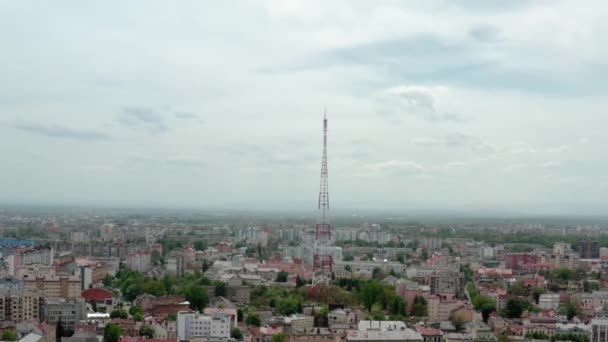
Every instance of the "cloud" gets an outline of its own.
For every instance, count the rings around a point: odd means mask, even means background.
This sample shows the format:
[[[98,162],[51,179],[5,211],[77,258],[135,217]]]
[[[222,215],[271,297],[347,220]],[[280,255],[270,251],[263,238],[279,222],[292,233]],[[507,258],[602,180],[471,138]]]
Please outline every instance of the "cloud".
[[[471,135],[460,133],[453,133],[438,137],[419,137],[410,139],[410,143],[417,147],[434,148],[440,147],[443,148],[468,148],[473,151],[484,153],[490,153],[495,152],[496,148],[491,144],[478,137]]]
[[[106,133],[98,131],[76,129],[54,124],[20,123],[22,122],[13,124],[13,127],[20,130],[34,134],[43,136],[54,139],[80,140],[81,141],[96,141],[109,140],[110,138]]]
[[[424,167],[420,164],[412,161],[406,161],[394,159],[368,165],[369,169],[377,171],[396,171],[405,173],[410,174],[422,174],[426,171]]]
[[[173,115],[178,119],[190,120],[195,119],[200,119],[198,116],[192,113],[184,112],[177,112]]]
[[[408,86],[400,86],[391,88],[385,90],[385,93],[390,96],[388,98],[382,97],[382,102],[386,101],[392,108],[392,112],[418,116],[433,122],[449,122],[458,123],[465,122],[466,118],[462,115],[452,112],[444,112],[437,109],[437,100],[438,94],[443,93],[448,90],[444,87]]]
[[[153,109],[144,107],[125,107],[121,113],[118,121],[124,126],[134,128],[144,128],[153,132],[166,132],[168,128],[162,115],[157,111]]]

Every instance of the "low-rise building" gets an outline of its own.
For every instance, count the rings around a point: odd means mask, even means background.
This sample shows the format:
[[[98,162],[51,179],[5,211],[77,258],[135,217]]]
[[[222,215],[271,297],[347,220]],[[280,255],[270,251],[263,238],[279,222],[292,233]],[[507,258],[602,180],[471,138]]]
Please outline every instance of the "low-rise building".
[[[197,312],[179,312],[177,316],[177,329],[178,341],[188,341],[194,338],[230,339],[230,320],[229,316],[224,314],[202,315]]]
[[[65,330],[74,332],[78,321],[85,319],[86,314],[84,298],[68,300],[62,299],[50,300],[46,302],[46,322],[50,324],[56,324],[61,322]]]

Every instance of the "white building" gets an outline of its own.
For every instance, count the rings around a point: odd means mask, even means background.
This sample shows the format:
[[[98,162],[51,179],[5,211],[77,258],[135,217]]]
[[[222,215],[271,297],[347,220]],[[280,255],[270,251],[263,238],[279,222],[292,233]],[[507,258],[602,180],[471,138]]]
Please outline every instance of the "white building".
[[[126,267],[133,271],[137,271],[143,273],[147,272],[151,267],[151,254],[146,252],[140,252],[131,254],[126,257]]]
[[[352,331],[347,334],[346,340],[349,342],[383,342],[387,341],[412,342],[422,342],[422,336],[415,330],[407,328],[404,322],[400,321],[364,321],[359,321],[358,331]]]
[[[539,304],[538,304],[541,309],[546,310],[552,309],[557,310],[560,304],[560,295],[551,293],[551,294],[547,293],[545,294],[541,294],[539,298]]]
[[[86,318],[86,313],[84,299],[79,297],[78,299],[70,300],[60,299],[47,301],[46,306],[46,322],[55,326],[60,320],[65,330],[71,331],[75,331],[76,323]]]
[[[485,246],[480,248],[480,258],[483,259],[493,259],[495,256],[495,252],[493,248],[488,246]]]
[[[608,342],[608,312],[601,312],[596,315],[591,321],[592,329],[592,333],[590,342]]]
[[[283,251],[284,256],[287,257],[298,258],[304,260],[305,263],[312,265],[314,256],[314,243],[297,246],[286,247]],[[342,260],[342,247],[336,246],[327,246],[323,254],[327,254],[331,255],[334,262]]]
[[[179,312],[177,318],[177,333],[178,341],[188,341],[194,338],[212,338],[215,340],[226,340],[230,339],[230,316],[228,315],[219,313],[211,315],[203,315],[197,312]]]
[[[334,270],[337,272],[343,272],[347,271],[354,272],[362,272],[360,271],[373,272],[374,268],[378,268],[387,273],[389,273],[391,270],[400,275],[405,274],[407,269],[407,266],[398,262],[385,261],[383,260],[381,261],[334,261]]]

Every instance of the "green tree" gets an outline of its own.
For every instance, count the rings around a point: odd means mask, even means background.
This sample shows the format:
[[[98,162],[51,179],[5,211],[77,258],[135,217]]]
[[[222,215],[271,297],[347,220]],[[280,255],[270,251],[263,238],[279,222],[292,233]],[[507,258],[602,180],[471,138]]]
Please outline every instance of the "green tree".
[[[427,249],[423,249],[420,255],[420,259],[423,261],[427,260],[429,257]]]
[[[451,317],[451,322],[457,332],[461,331],[464,327],[464,320],[461,315],[456,315]]]
[[[279,302],[278,309],[281,314],[287,316],[297,313],[298,313],[298,305],[299,301],[297,299],[293,298],[289,298],[282,300]]]
[[[108,273],[104,278],[103,281],[103,286],[106,288],[111,288],[113,285],[114,278]]]
[[[245,323],[249,326],[257,326],[257,327],[261,326],[261,320],[260,316],[256,313],[249,313],[246,318],[245,321]]]
[[[215,296],[219,296],[224,297],[226,296],[226,283],[219,281],[215,283]]]
[[[528,304],[525,300],[518,298],[512,298],[507,301],[506,306],[502,313],[504,317],[511,318],[520,318],[522,314],[528,305]]]
[[[579,314],[579,311],[577,306],[571,302],[565,302],[560,308],[560,313],[566,315],[568,320],[570,320]]]
[[[193,246],[195,250],[199,251],[203,251],[207,249],[207,243],[203,240],[199,240],[195,242],[194,242]]]
[[[105,326],[104,333],[104,342],[118,342],[120,337],[124,334],[123,333],[122,329],[117,325],[113,323],[110,323]]]
[[[379,282],[375,281],[370,281],[365,284],[362,288],[360,292],[360,299],[368,311],[371,311],[373,304],[380,300],[383,293],[384,292],[383,287]]]
[[[146,337],[146,338],[150,339],[154,338],[155,331],[153,327],[147,324],[143,324],[140,328],[139,332],[140,336]]]
[[[129,309],[128,313],[133,316],[137,313],[140,313],[141,315],[141,308],[137,306],[131,306]]]
[[[186,299],[190,304],[191,309],[201,311],[206,307],[209,301],[207,291],[203,288],[199,286],[192,285],[187,288],[184,293]]]
[[[355,258],[351,255],[346,255],[348,256],[344,256],[342,260],[345,261],[353,261],[354,259]]]
[[[385,274],[379,267],[375,267],[372,272],[372,279],[376,280],[380,280],[384,278]]]
[[[518,280],[509,288],[508,293],[514,296],[528,296],[528,289],[523,281],[524,280]]]
[[[2,334],[2,341],[17,341],[18,337],[16,332],[13,330],[5,330]]]
[[[127,311],[123,309],[114,309],[110,314],[110,318],[114,319],[116,318],[125,319],[129,317],[129,315]]]
[[[287,282],[289,274],[285,271],[279,271],[276,277],[276,282]]]
[[[272,342],[285,342],[286,336],[284,333],[277,333],[279,334],[275,334],[272,339]]]
[[[472,301],[473,305],[476,310],[480,311],[483,306],[487,304],[491,304],[491,305],[495,306],[495,302],[491,297],[484,295],[476,295]]]
[[[304,280],[301,278],[299,274],[296,277],[296,288],[299,288],[305,285],[306,284]]]
[[[241,340],[243,337],[242,331],[238,328],[233,328],[231,331],[231,337],[237,340]]]
[[[544,293],[545,292],[543,288],[539,287],[534,287],[532,293],[535,303],[538,304],[539,302],[540,295]]]
[[[484,323],[487,323],[491,313],[497,310],[494,303],[485,303],[487,304],[483,304],[483,305],[480,309]]]
[[[139,312],[137,312],[137,314],[136,312],[134,316],[133,314],[133,319],[138,322],[139,322],[143,321],[143,317],[141,313]]]
[[[402,264],[405,264],[406,260],[406,253],[404,252],[398,252],[396,256],[396,260]]]
[[[142,285],[142,292],[145,293],[153,295],[157,297],[167,295],[166,290],[162,282],[160,281],[147,281],[149,282],[144,282]]]
[[[240,308],[238,308],[237,311],[237,322],[243,322],[244,314],[243,310]]]
[[[352,272],[352,267],[350,265],[346,265],[345,267],[344,265],[344,270],[348,272]]]
[[[413,303],[412,310],[412,314],[417,317],[424,317],[428,316],[428,311],[427,302],[425,298],[420,296],[416,296]]]

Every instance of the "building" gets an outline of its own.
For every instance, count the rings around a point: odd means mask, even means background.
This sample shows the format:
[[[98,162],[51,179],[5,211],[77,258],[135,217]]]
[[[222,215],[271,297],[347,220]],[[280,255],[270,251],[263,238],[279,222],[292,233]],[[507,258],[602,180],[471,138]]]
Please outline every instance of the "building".
[[[41,322],[44,320],[45,304],[45,299],[42,293],[26,291],[19,291],[15,292],[5,292],[0,294],[0,321],[11,321],[15,323],[26,321],[34,321]]]
[[[581,259],[596,259],[600,257],[600,252],[599,254],[600,249],[599,242],[597,241],[579,241],[579,254]]]
[[[181,311],[189,310],[189,302],[187,302],[184,296],[176,295],[158,297],[148,294],[142,294],[135,299],[135,304],[141,308],[143,314],[163,318],[167,317],[168,315],[177,314]]]
[[[233,253],[234,249],[234,247],[232,243],[226,242],[221,242],[217,244],[216,245],[215,247],[218,253],[222,253],[226,254]]]
[[[185,263],[184,258],[182,254],[178,252],[171,252],[167,259],[166,266],[166,270],[168,275],[172,276],[181,277],[185,274]]]
[[[429,281],[430,291],[431,294],[442,294],[451,293],[455,294],[459,298],[464,298],[465,284],[465,278],[464,273],[452,271],[444,270],[432,273],[429,277]]]
[[[22,281],[11,276],[8,276],[0,278],[0,292],[4,293],[9,292],[19,292],[23,291],[24,288],[23,281]]]
[[[150,270],[151,266],[151,254],[147,252],[139,252],[130,254],[126,257],[126,261],[125,266],[131,270],[139,272],[144,273]]]
[[[358,331],[349,331],[346,337],[346,341],[351,342],[387,342],[391,341],[398,342],[422,342],[423,340],[421,334],[414,330],[407,327],[403,321],[359,321]]]
[[[560,296],[559,294],[549,293],[544,293],[540,295],[538,305],[541,309],[545,310],[554,309],[552,310],[557,310],[560,304]]]
[[[608,312],[602,311],[595,316],[591,321],[592,329],[592,333],[590,342],[608,342]]]
[[[505,269],[512,269],[513,271],[517,271],[525,269],[528,265],[536,263],[536,256],[531,254],[525,253],[513,253],[504,255],[505,265]]]
[[[53,272],[40,276],[33,276],[35,277],[30,279],[28,275],[24,280],[25,289],[32,291],[42,291],[46,297],[51,299],[60,298],[72,299],[80,297],[82,284],[81,283],[81,279],[79,275],[66,276],[62,275],[58,275]]]
[[[177,316],[177,329],[178,341],[188,341],[194,338],[211,338],[224,340],[228,340],[230,337],[230,317],[227,315],[219,313],[211,315],[202,315],[197,312],[179,312]]]
[[[63,299],[51,300],[47,301],[46,306],[46,320],[48,324],[56,325],[60,321],[66,331],[75,331],[76,325],[79,321],[85,319],[86,315],[85,306],[85,301],[80,297],[79,299],[67,300]]]
[[[89,242],[89,237],[87,232],[79,231],[74,231],[70,232],[70,240],[74,242]]]
[[[393,271],[399,275],[406,274],[407,266],[398,262],[384,261],[334,261],[334,271],[337,272],[360,272],[364,271],[372,273],[375,268],[377,268],[387,273]]]

